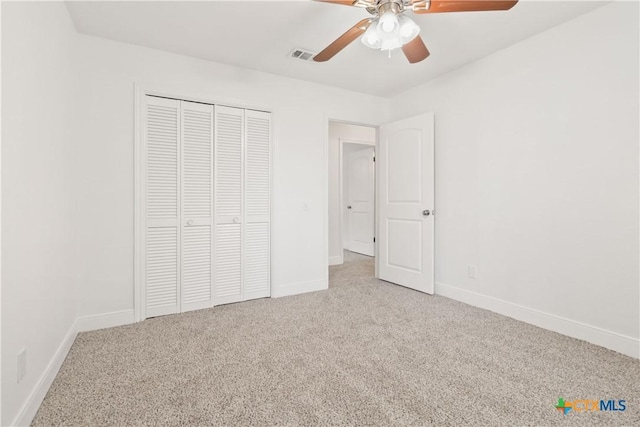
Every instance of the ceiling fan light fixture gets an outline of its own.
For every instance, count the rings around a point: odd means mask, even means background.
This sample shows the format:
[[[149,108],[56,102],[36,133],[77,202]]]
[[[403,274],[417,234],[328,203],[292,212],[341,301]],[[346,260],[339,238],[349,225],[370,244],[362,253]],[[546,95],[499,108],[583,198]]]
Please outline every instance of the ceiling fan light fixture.
[[[409,42],[415,38],[420,32],[420,27],[411,19],[403,15],[401,15],[399,19],[399,23],[400,27],[399,31],[401,40],[403,45]]]
[[[397,14],[392,10],[388,10],[381,15],[378,22],[377,27],[380,33],[392,33],[396,31],[399,25],[399,20]]]
[[[375,20],[368,28],[364,34],[361,39],[362,43],[366,46],[373,49],[381,49],[381,39],[377,31],[377,23]]]
[[[362,43],[369,48],[376,49],[383,51],[388,51],[400,48],[414,39],[420,32],[420,27],[411,19],[401,14],[397,15],[392,11],[387,11],[381,16],[373,20],[361,39]],[[389,32],[384,30],[383,18],[390,13],[395,20],[386,22],[392,22],[393,30]]]
[[[391,38],[384,40],[382,40],[380,48],[381,51],[389,51],[402,47],[403,45],[400,39],[396,37],[397,38]]]

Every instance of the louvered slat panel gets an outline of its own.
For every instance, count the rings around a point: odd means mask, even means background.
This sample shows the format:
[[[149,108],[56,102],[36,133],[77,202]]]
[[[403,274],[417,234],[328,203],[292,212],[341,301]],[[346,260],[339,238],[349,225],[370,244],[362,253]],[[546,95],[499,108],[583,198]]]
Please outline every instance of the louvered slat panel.
[[[206,307],[211,300],[211,226],[193,226],[191,227],[185,227],[183,233],[182,300],[183,306],[196,303],[203,302]]]
[[[270,292],[270,230],[269,223],[248,223],[245,227],[245,260],[244,289],[245,299],[259,298],[269,296]]]
[[[214,300],[216,304],[221,304],[240,301],[242,300],[242,295],[241,282],[242,278],[241,271],[241,224],[219,224],[216,226],[215,247],[216,254],[215,277],[215,291]]]
[[[240,216],[242,212],[242,160],[243,126],[243,110],[234,108],[216,106],[216,136],[215,141],[216,153],[215,157],[216,191],[215,209],[218,216]]]
[[[176,101],[173,105],[156,105],[157,98],[146,97],[151,100],[147,105],[146,150],[147,155],[146,162],[147,169],[146,184],[146,210],[148,219],[175,219],[178,215],[178,105]]]
[[[247,110],[245,114],[245,130],[246,134],[245,153],[245,181],[244,204],[245,208],[244,241],[244,274],[243,279],[245,300],[270,296],[270,139],[270,113]]]
[[[190,219],[199,218],[211,218],[212,181],[211,177],[212,173],[212,116],[211,107],[193,103],[183,102],[183,127],[183,217]],[[203,107],[210,111],[200,111]]]
[[[216,214],[216,226],[214,238],[214,304],[221,304],[242,301],[242,220],[243,200],[242,195],[243,167],[244,109],[221,106],[215,106],[215,167],[214,206]]]
[[[213,107],[210,105],[181,101],[182,157],[182,256],[181,311],[183,312],[212,306],[212,197]]]
[[[146,246],[146,297],[147,317],[177,312],[178,266],[178,232],[177,227],[149,227],[147,231]]]
[[[270,121],[267,113],[251,112],[247,112],[246,125],[246,162],[245,203],[246,215],[252,216],[257,215],[269,215],[270,205],[269,201],[270,185]]]
[[[180,131],[179,116],[180,106],[178,101],[146,96],[146,114],[144,151],[145,155],[145,177],[144,202],[146,219],[144,272],[145,312],[146,317],[177,313],[179,309],[180,254],[179,239],[179,204],[180,190],[179,185],[180,163],[179,140]]]

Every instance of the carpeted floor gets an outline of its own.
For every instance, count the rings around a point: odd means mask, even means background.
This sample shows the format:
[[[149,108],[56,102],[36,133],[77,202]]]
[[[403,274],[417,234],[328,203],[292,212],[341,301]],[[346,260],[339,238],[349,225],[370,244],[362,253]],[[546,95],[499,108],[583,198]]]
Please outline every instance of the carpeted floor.
[[[329,267],[329,286],[332,288],[370,283],[371,279],[374,279],[375,269],[374,258],[345,250],[344,253],[344,264]]]
[[[474,426],[521,425],[640,425],[640,362],[614,352],[438,296],[430,296],[373,279],[372,259],[350,253],[344,265],[331,268],[332,287],[327,291],[277,299],[265,299],[148,320],[137,324],[80,334],[32,424],[37,425],[226,425],[470,425]],[[625,399],[627,408],[625,412],[561,413],[553,407],[559,399]]]

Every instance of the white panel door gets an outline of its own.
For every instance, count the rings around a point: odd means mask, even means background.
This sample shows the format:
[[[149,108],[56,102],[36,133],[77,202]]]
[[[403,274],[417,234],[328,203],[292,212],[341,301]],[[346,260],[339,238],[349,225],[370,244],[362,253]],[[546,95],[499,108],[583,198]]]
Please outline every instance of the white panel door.
[[[145,227],[144,231],[143,288],[145,307],[145,317],[151,317],[179,312],[180,247],[179,243],[180,197],[180,188],[179,181],[181,165],[180,146],[180,102],[175,100],[146,96],[143,154],[143,175],[144,183],[143,187]]]
[[[374,151],[373,146],[348,153],[346,157],[347,205],[348,234],[347,239],[347,249],[351,251],[374,257],[374,197],[375,191],[374,168]]]
[[[434,208],[434,119],[433,114],[424,114],[381,126],[380,131],[380,148],[378,154],[378,176],[380,200],[379,225],[379,275],[381,279],[424,292],[434,294],[434,218],[432,212]]]
[[[181,312],[209,307],[213,306],[212,269],[212,224],[213,212],[212,208],[213,190],[213,106],[185,101],[181,101],[182,180],[182,253],[181,286]]]
[[[244,171],[243,156],[244,128],[244,109],[221,106],[214,106],[215,115],[214,192],[215,223],[214,240],[214,301],[215,305],[243,301],[243,264],[242,260],[243,220],[243,175]]]
[[[244,230],[244,276],[243,280],[244,300],[266,297],[270,296],[270,143],[271,136],[270,121],[270,113],[245,110],[245,180],[244,197],[245,201]]]

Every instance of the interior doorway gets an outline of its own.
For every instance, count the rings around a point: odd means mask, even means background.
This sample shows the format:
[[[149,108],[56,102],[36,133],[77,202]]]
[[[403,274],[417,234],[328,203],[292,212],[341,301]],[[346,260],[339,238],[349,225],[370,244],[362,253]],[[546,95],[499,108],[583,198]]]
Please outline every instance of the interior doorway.
[[[364,284],[369,280],[382,280],[430,294],[434,294],[435,280],[435,224],[434,220],[435,184],[435,155],[434,114],[424,113],[383,124],[380,128],[329,121],[328,144],[329,247],[328,256],[330,289],[338,283]],[[373,193],[370,186],[373,182]]]
[[[330,121],[329,126],[329,246],[330,286],[336,286],[336,271],[354,270],[349,276],[355,274],[359,277],[374,277],[375,251],[375,157],[377,138],[377,128],[369,126]]]
[[[341,141],[342,159],[342,181],[341,185],[342,193],[342,235],[343,249],[363,255],[374,257],[375,245],[375,151],[375,145]]]

